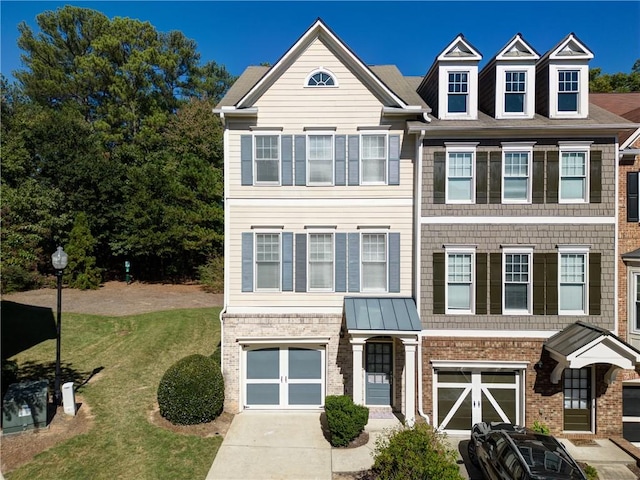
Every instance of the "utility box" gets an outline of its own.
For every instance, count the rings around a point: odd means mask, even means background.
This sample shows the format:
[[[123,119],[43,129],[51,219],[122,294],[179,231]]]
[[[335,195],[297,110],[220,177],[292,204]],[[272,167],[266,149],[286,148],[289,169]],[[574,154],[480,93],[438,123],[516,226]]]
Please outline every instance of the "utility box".
[[[62,389],[62,394],[64,413],[68,415],[72,415],[75,416],[76,412],[75,394],[73,386],[74,386],[73,382],[68,382],[63,384]]]
[[[3,432],[6,434],[20,432],[36,428],[42,428],[47,426],[48,383],[45,379],[27,382],[17,383],[10,385],[3,400],[2,410]]]

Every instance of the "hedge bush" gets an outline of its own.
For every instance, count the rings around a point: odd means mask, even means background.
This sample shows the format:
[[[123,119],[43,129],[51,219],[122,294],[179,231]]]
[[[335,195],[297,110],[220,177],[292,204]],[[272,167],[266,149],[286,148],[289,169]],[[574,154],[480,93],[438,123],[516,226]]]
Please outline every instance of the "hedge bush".
[[[424,423],[419,423],[410,428],[405,426],[390,431],[378,438],[375,445],[373,472],[378,480],[403,479],[442,480],[462,480],[457,463],[457,454],[444,443],[443,435],[438,433],[430,426]]]
[[[330,436],[330,443],[334,446],[346,446],[362,432],[368,421],[369,411],[366,407],[354,404],[351,397],[343,395],[341,396],[327,396],[325,399],[325,410]]]
[[[208,422],[213,420],[222,412],[224,399],[224,382],[220,368],[213,359],[199,354],[195,354],[183,358],[171,366],[164,374],[159,385],[157,395],[161,415],[174,424],[189,425]]]

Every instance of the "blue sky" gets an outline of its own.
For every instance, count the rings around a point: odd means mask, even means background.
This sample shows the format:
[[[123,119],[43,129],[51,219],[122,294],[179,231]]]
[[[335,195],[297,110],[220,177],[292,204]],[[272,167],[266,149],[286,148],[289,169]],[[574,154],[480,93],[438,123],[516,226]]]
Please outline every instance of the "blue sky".
[[[498,52],[516,33],[520,33],[541,54],[553,47],[570,32],[575,33],[596,55],[590,67],[601,67],[604,73],[629,72],[636,59],[640,58],[640,1],[612,2],[588,1],[501,1],[497,2],[427,1],[392,2],[379,1],[355,2],[321,1],[294,2],[202,1],[66,1],[0,1],[1,50],[0,71],[10,79],[12,71],[20,68],[17,25],[23,20],[36,29],[36,15],[46,10],[54,10],[68,4],[95,9],[110,17],[128,17],[150,22],[159,31],[179,30],[196,42],[203,62],[213,60],[226,66],[232,74],[239,75],[246,66],[267,62],[274,63],[319,16],[367,65],[396,64],[404,75],[424,75],[437,55],[459,32],[484,55],[481,66]]]

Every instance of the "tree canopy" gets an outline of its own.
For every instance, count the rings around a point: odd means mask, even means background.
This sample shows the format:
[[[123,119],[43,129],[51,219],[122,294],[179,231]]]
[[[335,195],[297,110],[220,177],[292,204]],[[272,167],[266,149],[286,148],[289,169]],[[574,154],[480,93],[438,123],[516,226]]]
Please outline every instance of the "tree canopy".
[[[603,74],[600,68],[592,68],[590,71],[590,92],[595,93],[617,93],[640,92],[640,59],[637,59],[631,69],[631,72],[627,74],[622,72],[611,74]]]
[[[199,266],[222,254],[223,235],[222,180],[222,126],[210,110],[236,79],[223,67],[214,61],[202,62],[195,42],[178,31],[160,32],[147,22],[117,17],[111,19],[96,10],[70,6],[37,15],[38,34],[25,23],[19,24],[19,42],[24,68],[14,74],[18,82],[10,84],[2,76],[2,235],[3,289],[31,287],[50,269],[50,255],[56,244],[79,243],[84,233],[91,232],[90,248],[77,249],[89,259],[75,259],[77,265],[89,261],[108,278],[123,276],[125,259],[130,261],[137,279],[160,280],[193,278]],[[7,278],[8,265],[14,273]]]

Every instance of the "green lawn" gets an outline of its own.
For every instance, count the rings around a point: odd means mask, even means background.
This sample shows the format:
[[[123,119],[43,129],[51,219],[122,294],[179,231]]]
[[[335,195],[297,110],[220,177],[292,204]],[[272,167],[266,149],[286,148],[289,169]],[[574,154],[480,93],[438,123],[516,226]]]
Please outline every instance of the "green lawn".
[[[205,438],[176,434],[148,423],[148,415],[156,399],[157,386],[165,370],[178,359],[193,353],[212,355],[220,340],[219,308],[166,311],[127,317],[106,317],[67,313],[63,315],[62,349],[63,381],[73,378],[77,381],[88,378],[94,369],[102,369],[93,381],[79,388],[78,392],[90,406],[94,421],[92,429],[86,434],[77,436],[37,456],[28,464],[6,475],[7,480],[28,479],[155,479],[204,479],[221,443],[221,438]],[[44,371],[50,376],[55,356],[55,340],[46,340],[12,357],[25,371]]]

